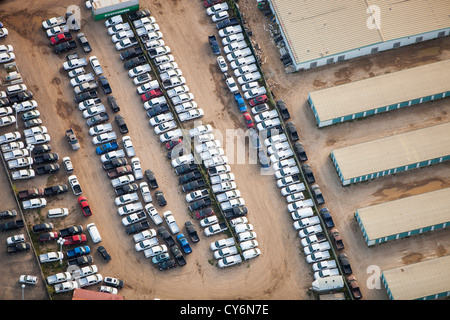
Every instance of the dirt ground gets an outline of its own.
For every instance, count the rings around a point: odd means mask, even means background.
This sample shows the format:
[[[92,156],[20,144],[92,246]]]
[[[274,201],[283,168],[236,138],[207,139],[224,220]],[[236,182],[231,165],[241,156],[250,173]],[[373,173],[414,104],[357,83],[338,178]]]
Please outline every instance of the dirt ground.
[[[63,15],[68,5],[80,5],[83,20],[81,31],[87,35],[93,49],[90,55],[77,51],[82,56],[97,56],[104,70],[130,129],[130,134],[144,170],[150,168],[155,172],[160,188],[167,195],[168,205],[164,208],[157,207],[159,212],[171,210],[180,225],[191,218],[184,196],[163,149],[149,125],[143,107],[102,22],[95,22],[83,5],[84,1],[61,1],[41,0],[33,1],[3,1],[0,7],[0,17],[11,33],[3,42],[14,45],[16,60],[26,84],[34,93],[44,122],[52,138],[51,145],[62,156],[69,155],[72,159],[76,174],[94,212],[93,216],[84,219],[72,193],[51,200],[46,208],[67,206],[72,214],[57,223],[57,229],[74,224],[96,223],[112,259],[109,264],[103,263],[98,255],[94,254],[95,262],[104,276],[113,276],[124,280],[126,285],[120,292],[127,299],[177,299],[220,300],[224,299],[299,300],[314,299],[307,291],[313,280],[311,269],[301,251],[298,237],[273,177],[259,174],[259,165],[235,163],[231,165],[236,181],[249,209],[248,218],[255,228],[262,253],[258,258],[235,267],[222,270],[210,262],[214,259],[208,245],[224,236],[201,237],[201,241],[193,247],[186,266],[165,272],[158,272],[148,260],[134,250],[134,243],[122,226],[113,201],[114,193],[92,144],[85,121],[73,100],[73,93],[66,72],[62,70],[65,55],[55,56],[42,30],[41,22],[52,16]],[[328,156],[332,149],[450,120],[448,100],[444,100],[393,112],[363,120],[318,130],[306,99],[309,91],[448,58],[450,39],[446,38],[298,74],[286,74],[279,59],[279,55],[269,36],[266,19],[252,0],[240,0],[239,4],[256,41],[261,47],[264,71],[275,96],[286,101],[330,210],[346,244],[346,252],[350,258],[355,275],[359,279],[365,299],[376,300],[388,299],[384,287],[370,291],[365,285],[368,265],[378,265],[381,270],[446,254],[450,244],[449,230],[443,230],[370,248],[366,246],[353,216],[355,209],[372,204],[450,186],[450,167],[449,163],[342,188]],[[150,9],[161,29],[196,101],[206,112],[202,120],[223,133],[228,129],[244,129],[244,123],[223,81],[207,40],[208,35],[217,31],[205,13],[201,1],[158,1],[141,0],[141,7]],[[45,186],[67,182],[67,175],[61,170],[58,174],[16,183],[18,190],[30,186]],[[76,152],[70,150],[63,133],[71,126],[77,132],[82,148]],[[11,197],[10,190],[1,191],[0,199]],[[34,221],[44,221],[43,215],[34,214]],[[16,286],[9,279],[5,279],[6,286]],[[57,250],[56,244],[47,246],[48,250]],[[0,297],[8,299],[4,290]],[[3,127],[0,133],[11,131]]]

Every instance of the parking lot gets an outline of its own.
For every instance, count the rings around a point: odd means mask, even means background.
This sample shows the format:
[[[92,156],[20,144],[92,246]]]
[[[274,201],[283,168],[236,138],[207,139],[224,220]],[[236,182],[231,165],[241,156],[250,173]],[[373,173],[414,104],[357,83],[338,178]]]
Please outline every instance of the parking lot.
[[[44,210],[64,206],[70,209],[70,215],[57,223],[57,228],[78,224],[96,223],[112,259],[110,263],[103,262],[98,254],[93,255],[102,275],[116,277],[125,281],[125,286],[119,293],[130,299],[311,299],[308,289],[313,281],[312,273],[302,254],[298,236],[286,211],[286,202],[281,196],[272,175],[261,175],[257,164],[231,162],[232,171],[249,210],[248,218],[254,226],[262,252],[261,256],[238,266],[222,270],[215,266],[209,244],[223,236],[204,237],[201,233],[199,243],[193,245],[193,253],[187,256],[187,265],[161,273],[146,259],[135,251],[133,240],[126,234],[114,202],[115,194],[96,154],[85,121],[73,100],[74,95],[66,72],[61,68],[66,57],[55,55],[41,27],[41,22],[50,17],[62,15],[71,1],[61,1],[55,6],[51,0],[28,1],[13,2],[7,12],[3,7],[2,22],[11,30],[4,43],[13,44],[20,72],[39,105],[42,119],[52,137],[51,145],[61,156],[70,156],[85,196],[89,199],[93,213],[92,217],[84,217],[71,190],[65,195],[52,198]],[[303,73],[285,75],[276,47],[271,42],[267,27],[267,20],[251,0],[240,0],[239,5],[262,52],[262,67],[277,99],[283,99],[287,104],[329,208],[344,239],[347,253],[366,299],[388,299],[384,289],[370,290],[364,285],[368,275],[367,266],[376,265],[383,269],[447,254],[450,243],[450,235],[447,229],[370,248],[366,246],[353,216],[354,210],[359,207],[450,186],[450,167],[448,163],[344,188],[340,184],[329,157],[330,151],[335,148],[448,121],[449,101],[443,100],[321,130],[317,129],[306,99],[309,90],[331,86],[450,57],[450,39],[445,38]],[[215,26],[206,15],[201,2],[161,1],[143,1],[140,8],[149,8],[158,23],[196,101],[206,111],[201,123],[211,125],[222,133],[229,129],[244,129],[245,125],[225,84],[208,42],[208,35],[216,32]],[[81,31],[85,33],[93,49],[90,56],[77,49],[82,57],[97,56],[109,81],[130,131],[136,151],[145,170],[150,169],[155,173],[160,189],[164,191],[168,204],[164,209],[155,204],[160,213],[170,209],[180,225],[192,219],[176,176],[166,156],[166,151],[149,125],[134,85],[127,74],[102,21],[95,21],[83,6]],[[67,174],[61,169],[58,174],[17,182],[16,189],[67,183]],[[80,150],[72,152],[63,134],[69,127],[74,129],[81,143]],[[19,292],[20,288],[14,279],[26,271],[17,268],[9,279],[6,292]],[[1,199],[15,205],[9,188],[2,191]],[[27,221],[42,222],[44,215],[27,213]],[[57,251],[57,244],[48,244],[47,249]],[[1,128],[0,133],[8,132],[10,128]],[[44,299],[34,291],[35,299]],[[2,298],[7,299],[11,296],[3,293]]]

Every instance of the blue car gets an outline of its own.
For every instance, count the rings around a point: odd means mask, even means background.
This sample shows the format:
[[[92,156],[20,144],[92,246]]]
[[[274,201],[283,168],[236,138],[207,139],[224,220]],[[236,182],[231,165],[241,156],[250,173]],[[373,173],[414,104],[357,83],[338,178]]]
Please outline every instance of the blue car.
[[[107,153],[111,151],[117,150],[119,147],[117,142],[109,142],[111,143],[106,143],[96,148],[96,152],[99,156],[100,155]]]
[[[192,250],[187,240],[183,234],[181,233],[179,234],[178,234],[176,238],[180,244],[185,254],[188,254],[192,252]]]
[[[234,94],[234,96],[235,102],[236,102],[241,113],[243,113],[247,111],[247,108],[245,102],[240,93],[236,93],[238,94]]]
[[[67,251],[67,256],[68,258],[77,257],[89,254],[90,252],[91,251],[89,246],[81,246]]]

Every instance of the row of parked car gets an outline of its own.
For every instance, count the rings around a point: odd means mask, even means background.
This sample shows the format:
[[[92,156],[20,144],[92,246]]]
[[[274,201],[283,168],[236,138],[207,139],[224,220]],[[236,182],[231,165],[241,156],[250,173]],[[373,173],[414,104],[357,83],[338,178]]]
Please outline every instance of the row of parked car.
[[[166,122],[164,117],[169,115],[162,112],[169,110],[167,104],[157,105],[162,109],[151,108],[148,104],[152,98],[163,98],[162,91],[157,80],[151,77],[151,67],[144,53],[144,49],[138,45],[137,39],[133,30],[135,29],[138,37],[144,42],[153,41],[163,45],[162,35],[149,10],[143,9],[128,15],[128,19],[126,22],[123,16],[115,16],[109,19],[105,23],[107,31],[120,54],[120,58],[133,81],[150,118],[150,124],[155,127],[155,134],[161,134],[175,128],[173,114],[167,121],[171,120],[171,128],[166,128],[160,125]],[[164,211],[162,217],[152,203],[151,195],[146,201],[144,195],[145,206],[138,202],[132,202],[118,210],[120,215],[128,214],[122,220],[122,224],[127,227],[127,233],[132,234],[135,242],[135,250],[143,253],[146,258],[151,259],[152,263],[161,270],[170,269],[178,265],[183,266],[187,263],[185,255],[191,253],[192,249],[186,237],[181,231],[175,218],[171,211]],[[185,228],[190,240],[194,243],[200,240],[191,221],[185,221]],[[146,169],[145,174],[151,189],[157,189],[158,185],[152,171]],[[155,195],[161,208],[167,204],[164,194],[161,190],[156,190]],[[158,229],[152,229],[146,220],[147,214]],[[165,52],[170,53],[170,48],[164,47]],[[164,244],[159,242],[158,236],[164,240]],[[162,225],[165,220],[168,229]],[[173,55],[169,60],[173,60]],[[162,117],[157,118],[158,114]]]

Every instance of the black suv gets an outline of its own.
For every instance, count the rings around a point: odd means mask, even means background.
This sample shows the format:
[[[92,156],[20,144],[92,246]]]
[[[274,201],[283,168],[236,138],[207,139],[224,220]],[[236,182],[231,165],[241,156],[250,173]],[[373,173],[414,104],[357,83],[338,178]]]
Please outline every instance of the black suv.
[[[116,99],[113,95],[109,95],[107,98],[108,103],[111,108],[111,110],[115,113],[121,110],[117,103]]]
[[[119,129],[119,131],[123,134],[128,133],[129,131],[127,126],[125,120],[122,115],[116,115],[115,118],[116,124],[118,125]]]
[[[166,200],[163,192],[159,190],[158,189],[155,193],[155,195],[157,199],[160,206],[164,206],[167,205],[167,201]]]

